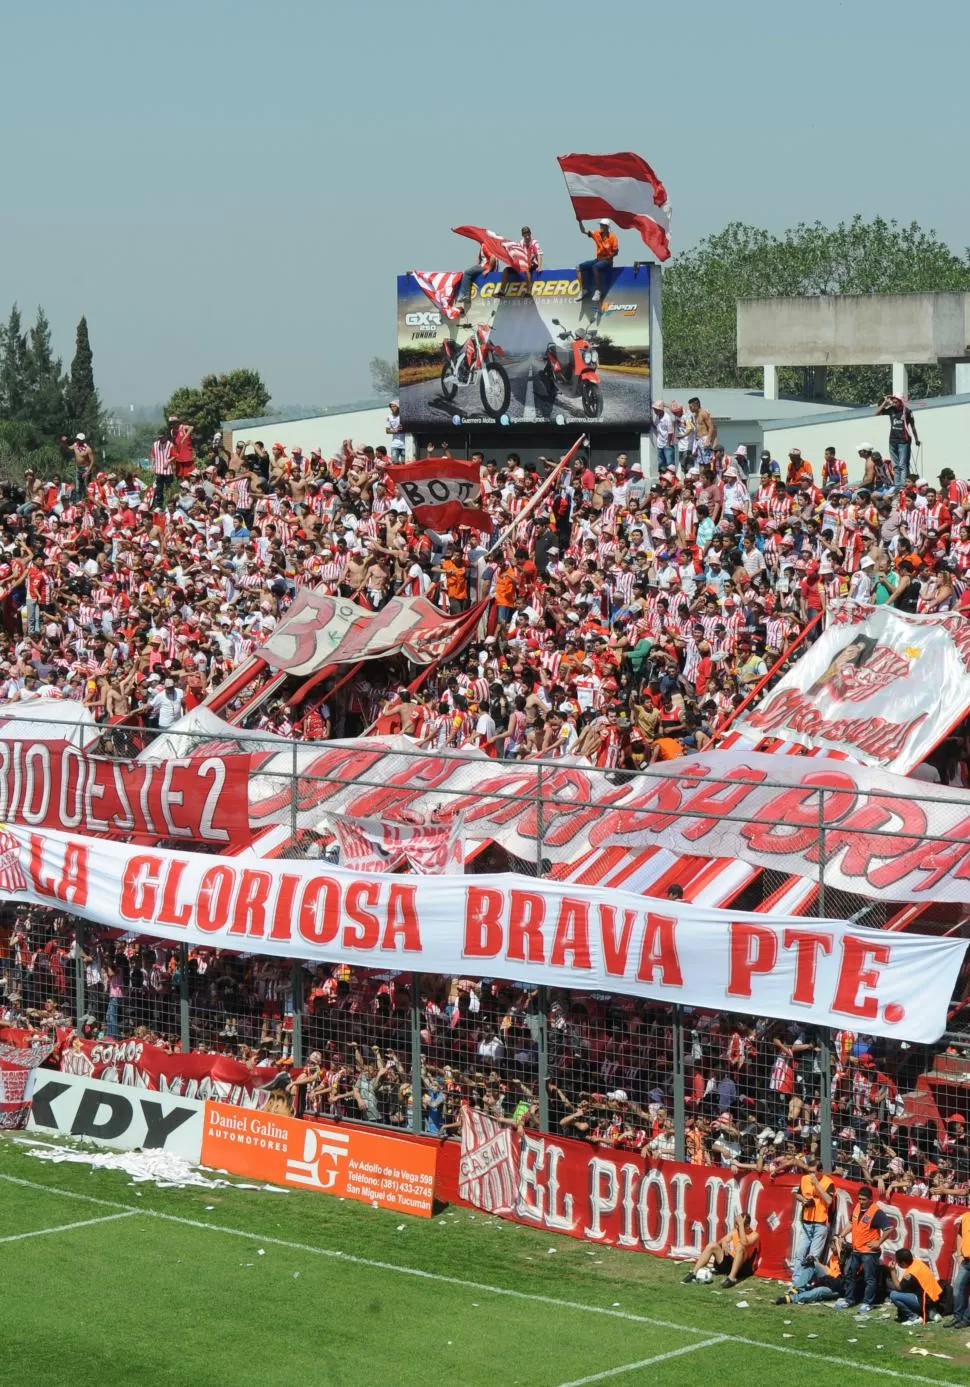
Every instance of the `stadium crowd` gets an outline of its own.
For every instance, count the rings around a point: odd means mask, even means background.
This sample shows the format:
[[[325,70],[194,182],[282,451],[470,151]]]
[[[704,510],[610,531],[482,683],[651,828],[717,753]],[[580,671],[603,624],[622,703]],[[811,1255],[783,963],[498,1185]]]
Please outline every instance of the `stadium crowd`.
[[[406,693],[414,672],[401,660],[366,667],[350,682],[323,684],[295,709],[279,698],[263,704],[248,721],[262,728],[307,739],[360,734],[382,716],[429,748],[478,744],[508,758],[583,754],[600,766],[630,769],[700,750],[833,597],[846,596],[911,611],[970,610],[970,486],[944,468],[936,485],[914,476],[897,488],[889,460],[862,444],[863,485],[849,487],[847,466],[830,448],[815,466],[795,448],[786,463],[723,453],[711,415],[695,400],[688,411],[658,400],[653,407],[662,471],[654,482],[624,453],[608,468],[580,457],[536,508],[529,509],[545,465],[479,458],[491,532],[433,533],[416,524],[383,475],[388,449],[345,445],[339,457],[240,442],[228,453],[219,434],[197,459],[191,429],[173,417],[154,445],[152,484],[136,472],[106,473],[83,438],[72,444],[74,477],[0,484],[1,565],[0,695],[4,701],[62,698],[81,702],[98,718],[167,729],[260,647],[302,584],[350,598],[376,611],[394,594],[426,595],[448,614],[493,596],[493,630]],[[949,783],[967,783],[965,739],[957,733],[935,754],[936,772]],[[389,444],[400,453],[400,414],[388,414]]]
[[[103,470],[83,437],[69,446],[72,476],[0,483],[1,571],[0,700],[78,700],[98,719],[166,730],[260,647],[304,584],[380,609],[393,594],[425,595],[451,615],[493,596],[492,632],[431,673],[418,688],[404,659],[385,661],[335,690],[324,683],[298,708],[270,700],[251,717],[252,725],[308,740],[401,729],[426,747],[482,746],[506,757],[584,755],[601,767],[623,770],[699,751],[798,638],[837,596],[915,611],[970,610],[970,485],[945,467],[934,485],[867,444],[860,445],[862,484],[849,485],[847,465],[830,448],[815,465],[794,448],[786,461],[724,454],[712,417],[698,401],[653,405],[661,473],[651,481],[625,453],[601,467],[580,456],[537,507],[529,506],[550,464],[479,458],[491,532],[432,533],[416,523],[382,474],[389,448],[345,445],[339,456],[214,439],[199,457],[191,428],[173,417],[153,446],[152,477]],[[307,1070],[289,1077],[288,967],[201,953],[191,960],[192,1044],[284,1066],[286,1102],[303,1110],[405,1123],[410,1103],[408,998],[393,980],[347,970],[319,970],[305,979]],[[820,1085],[814,1040],[789,1026],[704,1015],[693,1018],[687,1100],[693,1158],[749,1167],[810,1154],[818,1148]],[[547,1017],[551,1063],[548,1098],[552,1127],[595,1142],[671,1154],[670,1014],[644,1002],[576,996],[555,998]],[[431,1131],[451,1132],[462,1096],[513,1122],[537,1122],[537,998],[505,985],[425,978],[422,1013],[426,1124]],[[964,1127],[942,1131],[904,1123],[899,1093],[928,1057],[859,1036],[845,1038],[833,1089],[841,1170],[915,1191],[966,1192],[970,1178]],[[74,1019],[83,1035],[140,1035],[176,1046],[179,985],[177,954],[87,931],[84,948],[89,1015]],[[3,964],[3,1024],[71,1024],[75,946],[69,920],[37,910],[14,917]],[[943,782],[968,784],[966,729],[959,729],[933,756]],[[387,417],[388,447],[399,457],[403,432],[395,401]]]

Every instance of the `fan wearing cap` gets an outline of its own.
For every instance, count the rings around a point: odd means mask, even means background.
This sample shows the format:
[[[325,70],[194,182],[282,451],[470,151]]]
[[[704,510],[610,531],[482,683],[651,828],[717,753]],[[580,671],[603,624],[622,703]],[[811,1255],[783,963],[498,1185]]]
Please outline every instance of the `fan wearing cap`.
[[[809,460],[803,457],[800,448],[794,447],[789,452],[789,459],[786,476],[786,484],[790,486],[806,486],[810,488],[814,482],[814,475],[812,465]]]
[[[660,399],[653,402],[653,427],[658,459],[658,469],[661,473],[666,469],[676,469],[677,453],[677,422],[664,400]]]
[[[601,301],[604,284],[604,273],[612,269],[614,260],[619,250],[618,238],[611,232],[609,219],[601,218],[596,230],[586,230],[582,219],[577,218],[580,230],[593,241],[596,248],[596,254],[594,259],[582,262],[577,267],[581,298],[589,297],[589,285],[591,280],[595,288],[592,299],[595,304]]]

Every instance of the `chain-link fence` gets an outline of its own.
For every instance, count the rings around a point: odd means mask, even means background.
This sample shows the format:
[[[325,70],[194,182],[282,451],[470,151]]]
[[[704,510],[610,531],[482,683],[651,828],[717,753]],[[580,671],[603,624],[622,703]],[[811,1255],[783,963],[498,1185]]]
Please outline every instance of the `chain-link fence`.
[[[953,1000],[952,1033],[932,1048],[734,1014],[680,1009],[620,994],[551,991],[492,980],[377,973],[336,963],[318,966],[121,937],[56,911],[9,906],[0,927],[5,1015],[41,1024],[58,1016],[84,1033],[116,1041],[139,1035],[176,1051],[223,1055],[259,1069],[285,1068],[294,1110],[452,1135],[460,1101],[472,1102],[506,1121],[653,1152],[742,1167],[806,1150],[869,1165],[884,1161],[889,1129],[918,1146],[956,1117],[970,1118],[970,1021],[966,968]],[[963,907],[931,901],[910,904],[853,893],[830,868],[848,842],[886,859],[913,851],[914,842],[954,849],[951,831],[900,839],[898,821],[874,794],[820,786],[803,791],[799,804],[803,851],[813,857],[813,871],[801,876],[745,860],[711,858],[711,828],[764,826],[765,810],[683,807],[658,767],[636,774],[550,762],[504,762],[381,746],[338,749],[327,743],[234,742],[203,732],[157,750],[166,754],[265,752],[249,777],[249,810],[257,855],[339,861],[332,812],[427,824],[463,816],[467,833],[465,872],[511,871],[583,885],[617,886],[647,896],[787,915],[826,916],[895,929],[919,916],[919,927],[940,934],[964,929]],[[110,758],[148,749],[158,740],[144,729],[113,728],[93,748]],[[662,811],[605,827],[630,787],[653,792]],[[698,844],[696,853],[674,852],[662,836],[684,820]],[[939,792],[934,802],[963,815],[963,802]],[[707,779],[714,791],[737,783]]]

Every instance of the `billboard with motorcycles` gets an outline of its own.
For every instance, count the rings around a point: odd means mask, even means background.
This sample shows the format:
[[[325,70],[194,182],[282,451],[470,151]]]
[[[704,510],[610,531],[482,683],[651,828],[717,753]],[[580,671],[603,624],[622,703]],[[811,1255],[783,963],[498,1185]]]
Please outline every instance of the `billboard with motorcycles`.
[[[501,295],[501,273],[481,274],[474,283],[466,312],[454,322],[436,308],[410,273],[398,277],[398,342],[401,416],[408,431],[424,431],[435,425],[598,424],[628,428],[646,428],[651,416],[649,332],[651,265],[608,270],[599,302],[594,300],[592,283],[582,292],[576,269],[537,272],[529,295],[524,282],[513,279]]]

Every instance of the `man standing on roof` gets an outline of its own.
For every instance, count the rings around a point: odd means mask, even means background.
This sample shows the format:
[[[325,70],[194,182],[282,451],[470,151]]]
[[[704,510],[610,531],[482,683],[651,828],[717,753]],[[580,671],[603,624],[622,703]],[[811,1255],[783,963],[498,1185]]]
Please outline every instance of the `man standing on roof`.
[[[591,231],[585,229],[583,221],[577,217],[578,224],[583,234],[592,239],[596,248],[595,259],[582,262],[577,267],[581,299],[588,297],[590,277],[593,282],[595,290],[592,296],[592,302],[597,303],[601,301],[604,284],[603,278],[604,272],[612,270],[614,260],[619,250],[618,240],[615,234],[611,232],[609,220],[605,217],[600,220],[598,229]]]
[[[389,437],[389,450],[391,462],[395,464],[403,463],[405,459],[405,433],[398,400],[394,399],[389,402],[389,411],[385,421],[385,432]]]
[[[703,408],[698,397],[693,397],[687,400],[693,423],[693,455],[695,463],[702,466],[707,465],[711,462],[717,442],[717,428],[709,411]]]
[[[889,449],[893,464],[895,489],[899,490],[906,485],[909,476],[912,445],[920,446],[913,413],[906,398],[900,395],[892,394],[885,396],[876,409],[876,416],[887,414],[890,418]]]
[[[487,251],[485,247],[481,245],[477,263],[463,271],[455,301],[455,306],[463,315],[467,312],[470,302],[472,287],[481,276],[493,272],[496,268],[497,263],[496,258]]]

